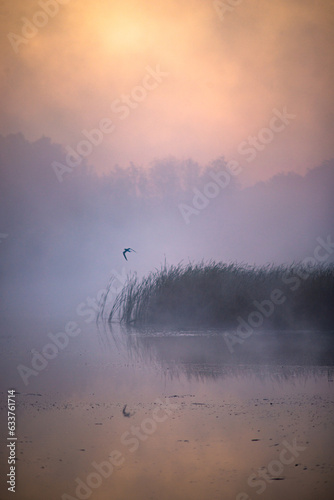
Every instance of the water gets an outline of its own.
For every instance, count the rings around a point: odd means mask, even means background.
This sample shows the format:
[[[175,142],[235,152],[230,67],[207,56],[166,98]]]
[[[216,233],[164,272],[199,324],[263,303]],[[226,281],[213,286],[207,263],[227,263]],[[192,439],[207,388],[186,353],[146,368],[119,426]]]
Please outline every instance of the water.
[[[15,387],[17,406],[16,490],[19,500],[91,498],[99,500],[116,499],[239,499],[324,499],[330,498],[334,485],[333,454],[334,350],[330,335],[306,332],[297,334],[265,332],[247,339],[231,353],[221,331],[150,331],[122,330],[116,324],[111,330],[82,321],[68,327],[69,318],[7,321],[2,325],[1,347],[7,354],[1,367],[2,417],[1,477],[7,473],[6,424],[6,392]],[[32,369],[33,350],[49,354],[48,364],[33,373],[18,371],[19,364]],[[57,336],[64,348],[45,347],[57,332],[64,332],[66,326],[71,334]],[[13,498],[2,480],[1,499]]]

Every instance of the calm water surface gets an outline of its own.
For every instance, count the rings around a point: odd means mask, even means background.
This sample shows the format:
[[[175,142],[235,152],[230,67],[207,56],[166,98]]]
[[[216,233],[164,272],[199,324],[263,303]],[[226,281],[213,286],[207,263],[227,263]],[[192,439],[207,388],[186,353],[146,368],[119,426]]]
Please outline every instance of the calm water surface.
[[[116,324],[111,330],[77,321],[80,331],[69,328],[74,336],[59,336],[63,349],[45,345],[54,343],[48,335],[63,332],[68,320],[26,320],[22,321],[2,321],[1,348],[6,354],[2,365],[1,388],[2,396],[1,499],[16,498],[21,500],[90,498],[98,500],[145,499],[283,499],[329,499],[334,491],[333,342],[330,335],[304,332],[296,334],[265,332],[247,339],[231,353],[221,331],[146,331],[122,330]],[[16,497],[7,491],[4,478],[7,472],[6,427],[6,393],[11,387],[17,390],[17,428]],[[50,356],[45,366],[34,369],[32,363],[43,352]],[[35,371],[25,373],[25,384],[18,370],[20,364]]]

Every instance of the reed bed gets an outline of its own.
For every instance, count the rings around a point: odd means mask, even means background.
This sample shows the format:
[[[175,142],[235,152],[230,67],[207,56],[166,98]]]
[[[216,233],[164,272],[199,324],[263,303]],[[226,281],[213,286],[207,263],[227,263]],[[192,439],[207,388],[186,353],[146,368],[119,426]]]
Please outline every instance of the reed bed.
[[[136,274],[130,276],[111,306],[107,316],[109,322],[118,321],[124,324],[140,326],[215,327],[235,328],[241,318],[247,322],[250,314],[255,311],[261,314],[258,304],[263,304],[271,314],[263,314],[263,326],[278,329],[303,329],[307,328],[334,329],[334,266],[306,266],[302,264],[283,265],[279,266],[269,265],[259,267],[233,263],[229,264],[211,261],[206,262],[171,265],[164,264],[140,280]],[[272,294],[274,290],[280,290],[282,303],[278,304],[272,302]],[[105,317],[107,300],[107,295],[101,305],[100,317]],[[268,301],[274,303],[272,308]]]

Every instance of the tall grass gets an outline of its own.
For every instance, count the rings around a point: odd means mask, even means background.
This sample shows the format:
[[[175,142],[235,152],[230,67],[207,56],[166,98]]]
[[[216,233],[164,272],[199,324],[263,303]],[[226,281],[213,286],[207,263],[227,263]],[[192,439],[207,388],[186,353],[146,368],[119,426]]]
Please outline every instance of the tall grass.
[[[140,280],[136,275],[129,276],[125,285],[116,298],[108,314],[109,322],[117,320],[124,324],[190,327],[196,326],[235,327],[239,316],[246,321],[250,313],[259,310],[253,301],[261,302],[271,300],[272,291],[279,289],[284,300],[283,304],[275,304],[272,312],[266,317],[263,313],[263,326],[280,329],[315,328],[334,329],[334,265],[309,267],[301,264],[284,265],[278,266],[270,265],[259,267],[210,261],[206,262],[173,265],[169,266],[165,264]],[[105,313],[106,301],[105,299],[101,316]]]

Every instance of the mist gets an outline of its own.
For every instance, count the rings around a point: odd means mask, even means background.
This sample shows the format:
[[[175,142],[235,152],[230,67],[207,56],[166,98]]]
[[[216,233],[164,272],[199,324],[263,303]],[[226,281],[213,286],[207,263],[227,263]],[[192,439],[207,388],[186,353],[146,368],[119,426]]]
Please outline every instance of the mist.
[[[105,287],[111,275],[117,276],[119,288],[128,273],[136,272],[141,276],[165,262],[169,264],[192,261],[211,260],[255,264],[299,262],[313,255],[319,237],[326,239],[332,232],[334,164],[332,160],[310,170],[303,176],[293,173],[276,175],[266,182],[260,182],[246,188],[240,186],[237,169],[232,170],[229,162],[222,157],[202,166],[191,159],[181,160],[172,157],[157,159],[147,166],[131,164],[125,169],[114,165],[108,174],[98,175],[94,167],[84,161],[76,168],[57,176],[53,166],[55,161],[64,164],[65,149],[45,137],[31,143],[20,134],[0,138],[2,205],[0,231],[2,235],[0,250],[0,267],[2,287],[2,312],[38,313],[56,315],[60,312],[69,312],[89,296],[94,297]],[[122,253],[125,246],[137,250],[125,260]],[[331,254],[327,262],[334,261]]]

